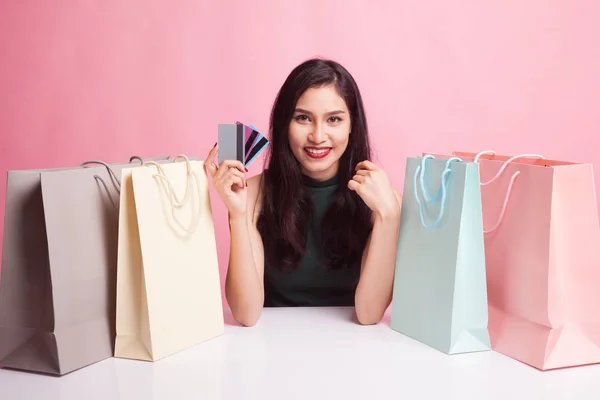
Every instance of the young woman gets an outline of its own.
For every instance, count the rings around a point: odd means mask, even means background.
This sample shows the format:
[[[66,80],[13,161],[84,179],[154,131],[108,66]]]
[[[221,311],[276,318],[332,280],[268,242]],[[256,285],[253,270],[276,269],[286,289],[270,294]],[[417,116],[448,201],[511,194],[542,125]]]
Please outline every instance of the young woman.
[[[374,324],[380,321],[391,300],[398,237],[401,197],[390,184],[384,171],[372,163],[366,118],[359,89],[349,71],[331,60],[311,59],[296,67],[280,89],[271,113],[266,168],[262,174],[247,179],[241,162],[224,160],[218,167],[214,162],[219,148],[216,144],[205,160],[205,168],[229,213],[230,235],[230,256],[226,282],[226,297],[235,319],[242,325],[251,326],[257,322],[263,307],[288,306],[354,306],[359,324]]]

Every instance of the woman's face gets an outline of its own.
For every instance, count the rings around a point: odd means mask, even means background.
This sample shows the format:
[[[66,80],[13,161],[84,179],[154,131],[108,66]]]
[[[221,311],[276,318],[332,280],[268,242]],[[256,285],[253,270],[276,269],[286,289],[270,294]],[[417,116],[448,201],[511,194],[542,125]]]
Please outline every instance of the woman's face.
[[[333,84],[324,87],[312,88],[305,91],[298,101],[289,129],[289,142],[291,150],[298,161],[304,174],[316,180],[325,180],[331,178],[337,173],[339,160],[346,149],[348,144],[351,127],[349,111],[343,98],[339,96]]]

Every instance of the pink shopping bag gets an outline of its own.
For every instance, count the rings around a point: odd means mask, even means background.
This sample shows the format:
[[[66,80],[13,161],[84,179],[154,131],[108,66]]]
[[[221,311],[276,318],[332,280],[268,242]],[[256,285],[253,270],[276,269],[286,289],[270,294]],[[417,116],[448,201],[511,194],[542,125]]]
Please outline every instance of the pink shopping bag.
[[[592,165],[551,160],[535,155],[503,156],[488,152],[479,153],[455,152],[463,161],[479,161],[484,224],[489,313],[489,331],[493,350],[542,370],[600,363],[600,229]]]

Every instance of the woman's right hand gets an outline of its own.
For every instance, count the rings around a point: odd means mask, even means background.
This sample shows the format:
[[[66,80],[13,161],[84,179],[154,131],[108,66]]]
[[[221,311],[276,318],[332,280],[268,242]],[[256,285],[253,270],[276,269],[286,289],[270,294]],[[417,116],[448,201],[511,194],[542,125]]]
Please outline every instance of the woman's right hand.
[[[247,170],[240,161],[232,160],[223,160],[219,166],[214,162],[218,151],[218,146],[216,143],[206,158],[204,164],[204,168],[207,174],[211,175],[213,184],[215,188],[228,210],[230,217],[239,217],[246,214],[247,202],[247,184],[244,174]]]

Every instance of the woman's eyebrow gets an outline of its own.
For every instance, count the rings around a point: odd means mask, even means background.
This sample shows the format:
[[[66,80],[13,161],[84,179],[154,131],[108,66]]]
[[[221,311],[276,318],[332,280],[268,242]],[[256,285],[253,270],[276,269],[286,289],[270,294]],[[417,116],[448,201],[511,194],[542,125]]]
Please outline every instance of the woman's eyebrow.
[[[332,115],[343,114],[347,112],[343,110],[342,110],[336,110],[326,113],[326,115]],[[313,113],[307,110],[301,108],[297,108],[296,107],[295,112],[312,115]]]

